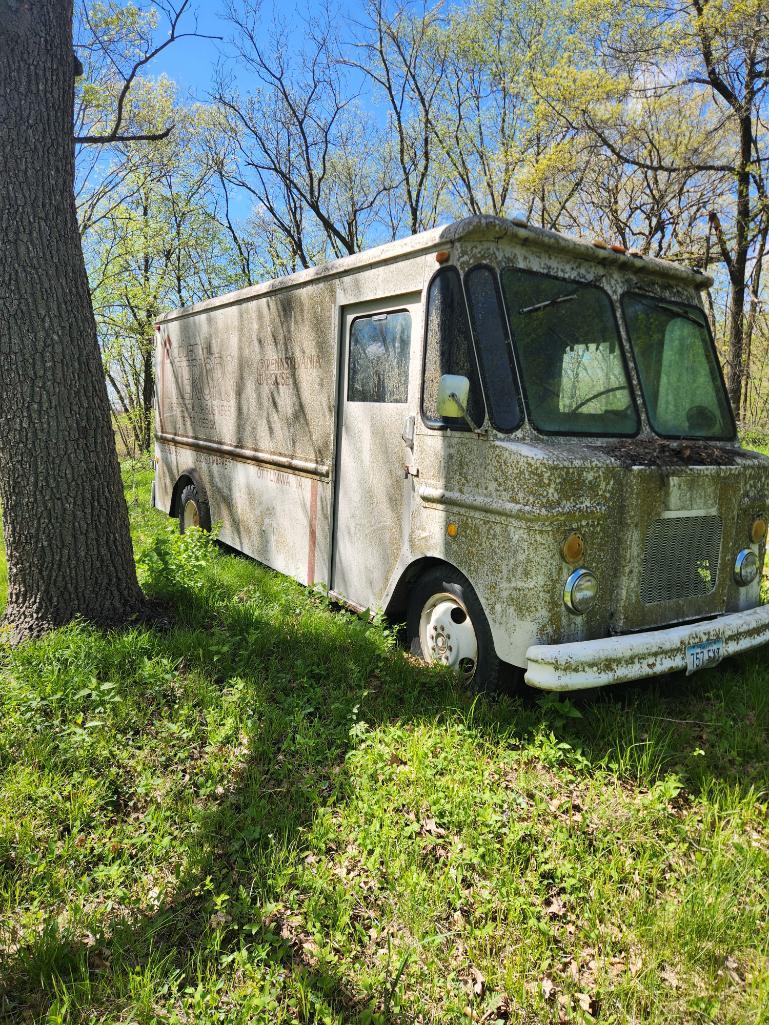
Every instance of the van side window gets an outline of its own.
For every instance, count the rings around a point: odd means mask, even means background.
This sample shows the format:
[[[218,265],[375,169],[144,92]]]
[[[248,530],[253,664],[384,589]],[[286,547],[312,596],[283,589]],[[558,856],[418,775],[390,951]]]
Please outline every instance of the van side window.
[[[347,401],[395,403],[406,403],[408,399],[408,385],[411,332],[411,316],[406,310],[357,318],[353,321],[350,331],[348,385]]]
[[[523,423],[512,349],[508,334],[496,273],[488,266],[476,266],[464,276],[473,330],[484,384],[490,407],[490,418],[494,427],[501,432],[510,432],[515,430]]]
[[[447,267],[438,271],[430,285],[428,296],[422,411],[425,421],[432,426],[447,426],[462,430],[468,429],[463,418],[443,418],[438,415],[437,402],[441,375],[447,374],[460,375],[468,378],[470,385],[467,413],[474,424],[481,425],[485,418],[485,406],[460,276],[455,267]]]

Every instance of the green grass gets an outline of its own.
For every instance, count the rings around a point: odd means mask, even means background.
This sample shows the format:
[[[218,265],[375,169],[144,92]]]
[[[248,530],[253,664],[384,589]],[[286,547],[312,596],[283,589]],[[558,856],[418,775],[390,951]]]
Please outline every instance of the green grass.
[[[323,596],[198,540],[178,542],[164,517],[148,508],[149,474],[129,470],[127,491],[144,584],[174,604],[173,626],[103,633],[77,625],[16,650],[0,649],[0,1016],[6,1022],[448,1023],[538,1022],[753,1023],[769,1021],[769,673],[762,653],[709,672],[618,688],[568,701],[549,696],[475,701],[442,674],[409,661],[383,625],[330,609]]]

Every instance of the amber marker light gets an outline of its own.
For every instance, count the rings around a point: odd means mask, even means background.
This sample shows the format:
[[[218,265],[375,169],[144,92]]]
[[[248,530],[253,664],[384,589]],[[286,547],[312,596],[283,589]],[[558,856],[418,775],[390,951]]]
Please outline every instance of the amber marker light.
[[[455,523],[449,523],[447,526],[447,535],[453,539],[457,537],[458,533],[458,525]]]
[[[584,542],[580,534],[573,532],[562,542],[561,551],[563,561],[570,565],[576,565],[582,561],[584,556],[585,550]]]
[[[435,255],[436,260],[439,264],[443,264],[447,262],[450,258],[450,251],[438,251]]]
[[[760,544],[766,539],[768,526],[766,518],[762,516],[755,519],[751,528],[751,538],[754,544]]]

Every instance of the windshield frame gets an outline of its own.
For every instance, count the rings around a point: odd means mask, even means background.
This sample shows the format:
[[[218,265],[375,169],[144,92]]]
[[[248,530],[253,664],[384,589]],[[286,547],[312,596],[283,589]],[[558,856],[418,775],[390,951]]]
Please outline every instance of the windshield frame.
[[[514,355],[525,413],[526,421],[532,429],[542,436],[623,439],[637,438],[643,431],[643,421],[638,401],[638,384],[633,374],[626,350],[626,344],[619,318],[616,303],[610,292],[596,281],[570,278],[508,263],[500,263],[497,269],[503,306]],[[520,272],[563,283],[568,286],[596,289],[604,295],[608,301],[617,339],[617,345],[635,418],[636,426],[633,432],[586,430],[556,430],[540,427],[533,418],[528,393],[528,385],[516,335],[512,327],[503,281],[504,271]]]
[[[693,303],[668,296],[663,296],[643,291],[637,288],[630,288],[623,291],[620,297],[619,304],[637,381],[650,431],[656,436],[670,441],[681,440],[690,440],[702,443],[717,442],[733,442],[737,440],[737,425],[723,370],[709,320],[703,308]],[[635,298],[654,305],[661,304],[679,307],[686,311],[693,311],[697,318],[698,325],[704,328],[716,369],[717,379],[720,384],[732,430],[727,435],[664,434],[655,427],[651,414],[635,349],[626,306],[627,300]]]

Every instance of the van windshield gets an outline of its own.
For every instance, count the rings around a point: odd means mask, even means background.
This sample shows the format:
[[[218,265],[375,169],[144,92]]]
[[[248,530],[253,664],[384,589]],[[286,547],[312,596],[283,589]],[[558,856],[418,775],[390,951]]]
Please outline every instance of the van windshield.
[[[504,296],[530,416],[535,427],[547,433],[630,436],[637,433],[639,425],[611,300],[601,288],[532,272],[507,268],[501,275]]]
[[[704,313],[696,307],[638,294],[628,294],[623,299],[623,309],[651,424],[656,433],[665,437],[688,437],[726,440],[735,437],[734,424]]]

